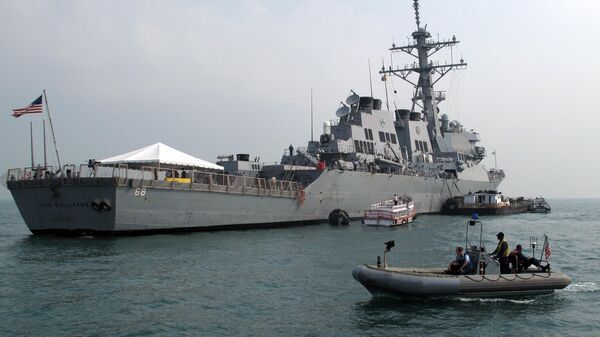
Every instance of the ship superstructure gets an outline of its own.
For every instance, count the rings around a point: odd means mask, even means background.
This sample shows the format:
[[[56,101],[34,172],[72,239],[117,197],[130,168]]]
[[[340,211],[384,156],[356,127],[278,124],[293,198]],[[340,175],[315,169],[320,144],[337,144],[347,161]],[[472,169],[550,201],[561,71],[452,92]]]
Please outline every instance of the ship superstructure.
[[[482,180],[500,180],[505,176],[501,170],[487,171],[478,164],[487,156],[485,148],[479,145],[480,139],[479,134],[472,130],[466,130],[458,120],[451,121],[446,113],[440,116],[438,106],[445,98],[445,92],[434,90],[434,85],[445,75],[454,70],[466,68],[467,64],[462,58],[458,63],[441,63],[430,60],[430,56],[445,48],[456,46],[460,42],[453,36],[450,40],[434,41],[426,28],[420,26],[419,3],[415,0],[414,5],[417,30],[412,33],[413,42],[403,46],[392,45],[390,49],[391,53],[404,53],[416,58],[415,62],[402,67],[383,66],[380,72],[383,81],[388,81],[391,76],[399,78],[413,86],[414,92],[411,109],[397,109],[389,112],[389,102],[385,102],[388,109],[384,109],[382,100],[371,97],[360,96],[351,90],[351,94],[336,112],[338,120],[325,122],[319,141],[310,141],[306,148],[298,148],[296,152],[290,151],[282,157],[282,164],[308,166],[314,166],[317,160],[323,161],[327,167],[345,170],[354,170],[406,175]]]
[[[426,28],[420,25],[418,0],[414,4],[417,30],[412,34],[413,42],[403,46],[392,45],[391,52],[408,54],[416,59],[414,63],[403,67],[385,66],[379,71],[384,82],[397,77],[415,87],[410,109],[389,109],[389,102],[369,96],[361,96],[351,90],[349,95],[336,111],[337,120],[325,121],[320,139],[308,141],[307,146],[286,148],[279,164],[266,164],[245,154],[219,156],[218,164],[224,172],[206,171],[193,166],[185,166],[139,163],[132,165],[117,162],[105,163],[93,161],[81,166],[65,165],[58,176],[51,167],[8,170],[7,184],[28,227],[35,233],[97,233],[104,234],[127,233],[140,234],[154,232],[246,227],[263,227],[323,222],[333,210],[342,210],[353,218],[360,218],[374,200],[386,200],[395,194],[411,196],[417,213],[437,213],[448,198],[474,191],[496,189],[504,177],[502,170],[486,170],[480,163],[486,153],[476,132],[465,129],[459,121],[451,121],[446,114],[439,116],[439,105],[445,98],[444,93],[434,90],[434,85],[449,71],[466,68],[466,62],[442,64],[430,60],[430,56],[443,49],[460,43],[455,38],[445,41],[434,41]]]

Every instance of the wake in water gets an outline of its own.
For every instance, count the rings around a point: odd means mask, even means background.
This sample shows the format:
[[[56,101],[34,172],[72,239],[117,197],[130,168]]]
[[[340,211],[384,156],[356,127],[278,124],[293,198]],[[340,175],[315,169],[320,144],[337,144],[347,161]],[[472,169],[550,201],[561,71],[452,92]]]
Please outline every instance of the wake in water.
[[[456,299],[461,302],[475,302],[486,303],[507,302],[519,304],[531,304],[535,302],[535,299],[520,300],[504,298],[469,298],[457,297]]]
[[[573,292],[595,292],[599,290],[599,285],[595,282],[580,282],[576,283],[573,283],[568,286],[564,289],[564,291]]]

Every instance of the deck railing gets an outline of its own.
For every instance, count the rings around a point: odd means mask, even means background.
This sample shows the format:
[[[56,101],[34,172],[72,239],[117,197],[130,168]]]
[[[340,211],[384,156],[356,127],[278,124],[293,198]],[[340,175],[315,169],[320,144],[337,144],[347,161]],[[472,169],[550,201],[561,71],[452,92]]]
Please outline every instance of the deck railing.
[[[262,195],[267,196],[298,198],[301,194],[301,187],[297,182],[246,176],[225,174],[218,172],[175,169],[168,169],[153,167],[141,167],[141,169],[131,169],[127,165],[109,166],[90,166],[83,164],[78,167],[74,165],[65,165],[59,174],[55,172],[51,166],[31,168],[32,167],[9,169],[7,175],[7,184],[19,183],[23,187],[49,186],[54,182],[58,182],[62,185],[104,185],[109,183],[121,186],[126,186],[138,188],[172,189]]]

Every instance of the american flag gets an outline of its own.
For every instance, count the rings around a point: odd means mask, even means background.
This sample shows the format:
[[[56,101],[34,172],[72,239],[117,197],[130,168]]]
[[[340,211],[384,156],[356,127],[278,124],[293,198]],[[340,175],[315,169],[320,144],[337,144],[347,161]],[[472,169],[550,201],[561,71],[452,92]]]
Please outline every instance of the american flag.
[[[549,241],[548,243],[547,241],[544,249],[545,259],[547,261],[551,254],[551,250],[549,245]]]
[[[42,99],[42,95],[41,95],[29,105],[25,107],[11,110],[13,111],[13,112],[12,116],[16,118],[21,116],[22,115],[30,113],[41,113],[43,112]]]

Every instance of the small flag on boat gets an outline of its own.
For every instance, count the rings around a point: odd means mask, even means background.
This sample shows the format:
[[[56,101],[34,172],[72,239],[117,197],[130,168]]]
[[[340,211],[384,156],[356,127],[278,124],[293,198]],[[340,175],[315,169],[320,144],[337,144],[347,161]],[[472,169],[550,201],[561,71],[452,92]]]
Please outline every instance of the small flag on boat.
[[[545,259],[548,260],[548,258],[549,258],[551,254],[551,250],[549,245],[549,241],[548,243],[547,241],[544,249]]]
[[[39,96],[39,97],[26,107],[11,110],[13,111],[13,112],[12,116],[16,118],[21,116],[22,115],[30,113],[41,113],[43,112],[42,99],[42,95]]]

